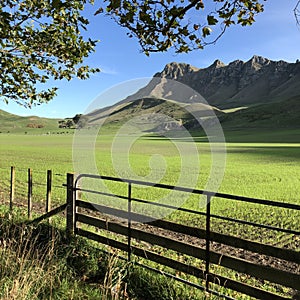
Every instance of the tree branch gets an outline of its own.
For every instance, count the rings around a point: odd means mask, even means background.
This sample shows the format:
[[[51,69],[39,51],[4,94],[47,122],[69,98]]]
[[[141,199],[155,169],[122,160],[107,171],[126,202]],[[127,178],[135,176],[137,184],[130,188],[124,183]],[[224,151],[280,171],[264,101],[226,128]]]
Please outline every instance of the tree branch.
[[[294,13],[297,25],[300,26],[300,0],[298,0],[296,5],[294,9]]]
[[[171,19],[166,27],[162,29],[163,34],[164,33],[167,33],[170,29],[174,23],[176,19],[176,18],[180,17],[180,16],[185,14],[199,2],[202,2],[202,0],[194,0],[192,2],[177,13],[173,15],[172,19]]]

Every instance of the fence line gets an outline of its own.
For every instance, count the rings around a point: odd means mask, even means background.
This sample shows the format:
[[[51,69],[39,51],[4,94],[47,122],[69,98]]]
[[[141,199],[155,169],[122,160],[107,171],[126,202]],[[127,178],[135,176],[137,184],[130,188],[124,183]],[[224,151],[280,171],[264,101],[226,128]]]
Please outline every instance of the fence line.
[[[128,262],[134,261],[134,257],[140,257],[194,277],[203,281],[204,285],[193,282],[166,272],[161,271],[144,263],[137,264],[205,291],[229,299],[233,299],[214,290],[214,286],[218,285],[250,296],[262,299],[289,299],[284,296],[250,285],[235,279],[225,277],[215,272],[215,266],[225,268],[263,280],[300,291],[300,274],[294,271],[283,270],[276,267],[262,264],[227,253],[220,253],[212,246],[214,242],[225,246],[275,258],[300,265],[300,252],[289,249],[281,248],[234,236],[213,231],[211,227],[211,219],[234,222],[245,225],[292,234],[298,238],[300,234],[298,229],[278,227],[232,218],[211,213],[212,197],[226,199],[230,201],[239,201],[300,212],[300,205],[231,195],[181,187],[112,177],[86,174],[81,174],[76,178],[73,173],[68,173],[64,187],[53,185],[53,175],[59,176],[48,169],[46,180],[46,193],[45,214],[29,222],[34,224],[47,219],[50,224],[50,218],[66,209],[66,232],[68,237],[79,235],[126,252]],[[206,211],[199,211],[153,202],[149,199],[140,199],[131,196],[133,188],[141,185],[163,189],[170,189],[187,193],[206,196]],[[139,213],[132,210],[133,203],[140,203],[158,208],[162,207],[175,209],[184,213],[193,214],[205,217],[205,224],[203,228],[194,227],[163,219],[156,219],[143,213]],[[90,178],[101,180],[113,181],[127,184],[127,196],[79,188],[79,181],[83,178]],[[92,193],[101,197],[111,197],[127,201],[127,209],[111,207],[106,204],[89,203],[80,198],[81,193]],[[149,245],[156,245],[164,249],[202,261],[203,267],[181,262],[150,249],[142,248],[140,240]],[[54,188],[66,188],[67,198],[67,203],[51,210],[52,192]],[[27,184],[27,213],[29,220],[32,216],[32,189],[34,184],[33,177],[33,171],[29,168],[27,172],[28,179]],[[10,172],[10,196],[9,208],[12,213],[15,200],[15,186],[16,180],[15,167],[12,166]],[[121,236],[126,237],[126,242],[81,228],[81,224],[85,224],[97,229]],[[195,244],[186,242],[183,238],[179,239],[170,236],[170,232],[178,236],[195,238]],[[149,230],[145,225],[146,222],[152,228],[157,228],[158,232]],[[142,225],[137,227],[136,223]]]
[[[30,168],[25,169],[23,168],[17,169],[17,171],[22,171],[22,179],[18,179],[16,172],[16,167],[11,165],[10,170],[9,179],[9,183],[5,185],[5,190],[2,184],[1,188],[3,192],[7,192],[9,201],[9,209],[12,214],[15,205],[19,204],[19,197],[22,197],[24,203],[26,198],[27,213],[27,217],[30,219],[32,215],[34,203],[33,202],[33,196],[37,196],[32,192],[35,186],[41,187],[45,187],[45,207],[44,211],[48,213],[51,209],[52,203],[52,193],[53,189],[57,190],[60,189],[64,189],[65,180],[61,180],[57,180],[57,178],[62,178],[62,174],[55,173],[51,170],[42,171],[34,170]],[[41,182],[36,180],[34,174],[45,174],[45,182]],[[26,180],[23,171],[27,170],[26,171]],[[6,169],[1,167],[0,169],[2,170]],[[62,200],[65,201],[65,199]]]
[[[266,265],[225,253],[220,253],[210,247],[215,242],[232,247],[241,249],[270,257],[274,257],[298,264],[300,263],[300,253],[294,250],[281,248],[233,236],[212,231],[210,227],[211,219],[215,218],[257,227],[284,232],[295,235],[300,237],[300,231],[276,226],[269,226],[252,222],[243,222],[237,219],[211,214],[211,196],[227,199],[229,201],[240,201],[295,211],[300,211],[300,205],[231,195],[220,193],[212,194],[211,192],[167,185],[105,176],[82,174],[77,177],[76,182],[73,174],[68,174],[67,187],[68,191],[67,220],[67,230],[69,236],[76,234],[122,250],[127,253],[127,258],[130,262],[133,256],[142,257],[146,259],[196,277],[205,281],[204,287],[207,292],[214,293],[212,286],[216,284],[261,299],[288,299],[285,297],[259,288],[218,274],[211,270],[212,266],[217,266],[230,269],[236,272],[242,273],[261,280],[266,280],[279,285],[298,290],[300,289],[300,274]],[[193,194],[206,195],[206,211],[202,212],[166,205],[132,197],[132,188],[139,185],[168,189],[172,189]],[[157,220],[148,215],[132,212],[132,202],[144,203],[158,208],[162,206],[200,215],[205,216],[205,229],[187,226],[161,219]],[[121,182],[128,185],[127,196],[106,193],[80,188],[78,184],[81,178],[90,178],[110,181]],[[154,251],[143,248],[139,242],[133,241],[142,241],[150,245],[156,245],[168,250],[201,260],[204,264],[204,269],[188,264],[179,262]],[[113,207],[103,204],[91,203],[80,199],[77,195],[79,191],[117,199],[128,200],[127,210]],[[197,242],[204,241],[204,247],[169,237],[168,232],[197,238]],[[120,241],[103,234],[99,234],[99,229],[126,237],[127,242]],[[154,233],[146,227],[133,226],[131,222],[146,223],[164,232]],[[97,229],[97,233],[81,228],[81,224],[85,224]],[[193,283],[181,278],[180,280],[192,285]],[[77,211],[78,208],[83,209],[84,213]]]

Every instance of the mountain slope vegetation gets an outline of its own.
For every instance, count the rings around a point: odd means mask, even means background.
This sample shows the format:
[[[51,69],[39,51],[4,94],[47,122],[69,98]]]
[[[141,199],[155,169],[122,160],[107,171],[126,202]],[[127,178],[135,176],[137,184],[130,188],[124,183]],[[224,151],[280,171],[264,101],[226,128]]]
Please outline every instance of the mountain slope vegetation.
[[[95,110],[87,114],[89,121],[86,126],[93,126],[105,123],[107,128],[116,127],[135,118],[145,131],[169,130],[178,129],[183,125],[188,129],[193,130],[200,126],[195,117],[205,122],[218,117],[224,129],[228,130],[237,129],[253,129],[300,128],[300,62],[290,63],[283,61],[274,61],[255,55],[247,62],[236,60],[226,65],[217,59],[210,67],[200,69],[185,63],[168,63],[161,72],[155,74],[151,81],[145,86],[132,95],[111,106]],[[0,111],[1,123],[0,130],[14,132],[31,130],[35,132],[41,131],[50,131],[58,128],[56,119],[49,119],[34,117],[21,117]]]
[[[162,72],[156,73],[151,81],[137,92],[114,105],[110,107],[94,111],[89,114],[92,124],[104,122],[111,125],[125,122],[139,115],[148,115],[143,120],[154,130],[158,129],[157,122],[167,122],[160,118],[156,123],[150,120],[154,114],[164,114],[190,129],[195,129],[198,125],[191,114],[206,121],[215,114],[219,119],[225,129],[267,128],[271,129],[280,128],[292,128],[299,127],[300,113],[299,107],[300,99],[300,62],[291,63],[280,61],[274,61],[258,56],[253,56],[248,62],[237,60],[226,65],[217,59],[211,66],[201,69],[182,63],[171,63],[166,65]],[[158,128],[167,126],[162,125]]]
[[[3,110],[0,110],[0,129],[1,133],[22,133],[26,132],[30,133],[42,133],[55,130],[58,130],[58,119],[42,118],[35,116],[30,116],[24,117],[9,113]]]

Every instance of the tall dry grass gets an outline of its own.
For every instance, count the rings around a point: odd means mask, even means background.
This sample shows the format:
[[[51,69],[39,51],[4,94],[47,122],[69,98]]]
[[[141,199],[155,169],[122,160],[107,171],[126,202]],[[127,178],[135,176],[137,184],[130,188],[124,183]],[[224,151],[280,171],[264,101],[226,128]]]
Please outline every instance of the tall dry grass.
[[[82,250],[82,244],[73,243],[68,244],[64,238],[58,230],[54,230],[49,237],[49,228],[44,226],[38,227],[34,227],[23,224],[14,224],[13,222],[2,219],[0,223],[0,299],[5,300],[66,299],[70,300],[74,299],[90,299],[113,300],[129,299],[123,279],[126,275],[126,263],[120,263],[116,255],[111,255],[105,258],[93,251],[89,252],[89,249]],[[89,282],[88,277],[91,272],[88,267],[98,260],[103,264],[103,272],[97,281]],[[69,264],[73,258],[77,259],[77,265]],[[78,260],[78,255],[84,254],[85,260]]]
[[[7,222],[3,222],[0,227],[0,291],[1,299],[10,300],[17,299],[28,300],[40,299],[40,295],[51,290],[51,288],[59,271],[59,265],[55,264],[56,258],[54,254],[54,242],[49,242],[42,245],[38,244],[39,235],[33,235],[33,228],[23,225],[13,225]]]

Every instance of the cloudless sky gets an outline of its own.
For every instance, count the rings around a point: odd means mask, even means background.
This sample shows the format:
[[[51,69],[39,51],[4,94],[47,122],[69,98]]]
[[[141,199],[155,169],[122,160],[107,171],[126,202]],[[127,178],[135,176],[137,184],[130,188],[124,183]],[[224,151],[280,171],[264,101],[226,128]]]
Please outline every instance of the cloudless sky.
[[[226,64],[237,59],[248,61],[254,55],[259,55],[274,60],[282,60],[293,62],[300,58],[300,29],[296,24],[293,12],[297,0],[268,0],[265,4],[265,11],[256,17],[256,22],[251,26],[244,27],[238,26],[233,26],[227,30],[224,36],[214,45],[209,46],[204,49],[186,54],[175,55],[173,51],[151,54],[149,58],[141,52],[137,40],[128,38],[126,34],[127,30],[118,26],[108,17],[101,15],[93,16],[96,7],[88,7],[85,14],[91,16],[88,31],[85,35],[100,40],[95,52],[84,62],[102,70],[99,74],[93,75],[87,80],[79,80],[50,82],[59,88],[57,97],[48,103],[30,109],[26,109],[13,103],[7,104],[0,102],[0,108],[12,113],[20,115],[34,115],[59,118],[72,117],[76,114],[84,112],[90,103],[100,94],[114,86],[125,81],[143,77],[151,77],[156,73],[163,70],[166,64],[174,61],[188,63],[199,68],[209,67],[218,58]],[[104,107],[113,104],[111,99],[100,104]]]

